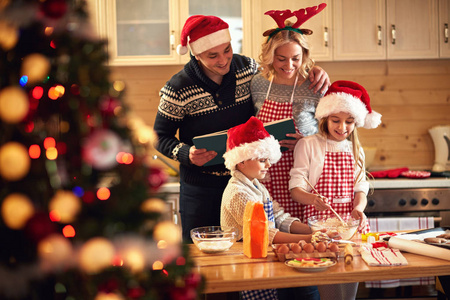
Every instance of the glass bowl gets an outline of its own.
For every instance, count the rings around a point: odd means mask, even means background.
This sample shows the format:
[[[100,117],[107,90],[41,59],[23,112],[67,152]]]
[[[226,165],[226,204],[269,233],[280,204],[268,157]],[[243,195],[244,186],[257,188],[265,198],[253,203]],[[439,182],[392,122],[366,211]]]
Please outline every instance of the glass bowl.
[[[311,229],[313,233],[317,231],[326,230],[327,235],[334,239],[350,240],[356,232],[359,225],[359,221],[352,218],[348,220],[344,220],[344,224],[336,217],[331,217],[327,218],[322,216],[314,216],[309,218],[308,219],[308,224]]]
[[[239,232],[237,228],[232,227],[216,226],[208,226],[204,227],[193,228],[190,232],[193,243],[197,246],[198,249],[205,253],[216,253],[223,252],[229,250],[236,241]]]

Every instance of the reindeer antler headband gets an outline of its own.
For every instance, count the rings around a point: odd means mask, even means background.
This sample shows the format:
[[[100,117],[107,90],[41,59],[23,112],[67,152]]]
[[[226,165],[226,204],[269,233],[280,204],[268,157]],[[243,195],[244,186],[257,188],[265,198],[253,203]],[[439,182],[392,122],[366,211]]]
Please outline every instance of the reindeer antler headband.
[[[326,7],[326,3],[319,4],[321,5],[311,7],[303,8],[293,12],[289,10],[272,10],[265,12],[265,15],[269,15],[274,19],[277,24],[278,28],[266,30],[263,34],[263,36],[269,36],[268,41],[276,34],[281,31],[286,30],[293,31],[302,34],[308,35],[312,34],[312,30],[306,29],[300,29],[299,27],[308,20],[320,12]],[[298,20],[291,26],[286,26],[285,21],[291,17],[295,16]]]

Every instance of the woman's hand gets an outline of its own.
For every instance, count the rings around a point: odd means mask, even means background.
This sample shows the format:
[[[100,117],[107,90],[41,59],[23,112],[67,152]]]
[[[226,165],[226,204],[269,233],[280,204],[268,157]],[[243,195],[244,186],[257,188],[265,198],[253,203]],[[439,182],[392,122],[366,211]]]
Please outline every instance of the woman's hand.
[[[327,90],[331,83],[328,74],[321,68],[317,66],[314,66],[310,71],[308,75],[309,75],[309,79],[311,83],[309,87],[310,89],[314,89],[314,93],[321,92],[319,93],[324,94]]]
[[[191,146],[190,150],[189,151],[189,158],[192,164],[199,166],[203,166],[206,163],[213,159],[217,154],[215,151],[208,151],[205,149],[197,149],[195,146]]]
[[[289,149],[290,150],[294,150],[295,146],[299,139],[303,138],[304,137],[300,134],[298,133],[294,133],[292,134],[286,134],[287,137],[292,137],[295,139],[289,139],[281,140],[279,143],[281,147],[285,147]]]
[[[358,231],[362,231],[365,227],[367,218],[365,214],[361,211],[356,209],[353,209],[352,213],[351,211],[351,215],[353,218],[354,219],[361,221],[359,222]]]

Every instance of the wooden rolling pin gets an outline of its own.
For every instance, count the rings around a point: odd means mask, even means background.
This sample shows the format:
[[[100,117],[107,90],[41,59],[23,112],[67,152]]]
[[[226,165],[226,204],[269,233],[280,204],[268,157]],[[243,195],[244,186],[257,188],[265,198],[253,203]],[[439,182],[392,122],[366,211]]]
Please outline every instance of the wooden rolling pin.
[[[352,263],[353,259],[353,246],[350,244],[346,244],[344,250],[344,260],[347,265]]]

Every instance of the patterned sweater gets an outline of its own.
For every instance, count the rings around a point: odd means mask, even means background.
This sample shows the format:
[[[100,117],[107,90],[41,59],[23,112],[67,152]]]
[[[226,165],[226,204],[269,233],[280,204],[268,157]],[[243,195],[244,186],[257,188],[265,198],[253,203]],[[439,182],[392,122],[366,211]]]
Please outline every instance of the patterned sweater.
[[[206,76],[200,68],[196,59],[192,56],[189,63],[178,73],[171,78],[160,91],[161,98],[154,126],[159,138],[158,151],[168,157],[180,162],[180,174],[181,180],[187,183],[199,186],[206,186],[225,187],[229,179],[229,173],[223,164],[204,167],[199,167],[191,164],[189,160],[189,149],[193,145],[192,138],[197,136],[228,129],[234,126],[244,123],[254,114],[254,110],[250,92],[250,82],[257,71],[257,64],[253,59],[240,55],[234,54],[229,72],[223,78],[222,83],[218,85]],[[178,130],[178,140],[176,136]]]
[[[256,179],[250,181],[244,174],[237,170],[232,171],[232,176],[223,194],[221,208],[221,226],[229,226],[239,228],[239,239],[243,238],[243,220],[245,209],[247,202],[252,201],[264,203],[268,201],[273,201],[273,211],[275,219],[275,224],[269,221],[269,243],[271,244],[276,234],[279,230],[290,233],[290,227],[293,221],[301,221],[297,218],[293,218],[290,214],[286,213],[282,207],[277,202],[272,200],[267,189]]]

